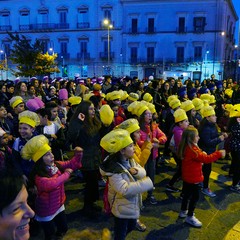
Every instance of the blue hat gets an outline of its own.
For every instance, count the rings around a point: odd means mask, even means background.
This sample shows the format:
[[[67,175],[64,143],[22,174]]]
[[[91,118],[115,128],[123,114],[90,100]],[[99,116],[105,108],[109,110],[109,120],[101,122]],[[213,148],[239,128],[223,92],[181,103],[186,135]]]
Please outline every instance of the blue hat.
[[[216,85],[217,88],[223,88],[223,85],[221,81],[216,81],[215,85]]]
[[[178,90],[178,94],[180,97],[184,97],[185,93],[186,95],[187,93],[186,87],[182,87]]]
[[[196,93],[197,93],[197,89],[195,88],[191,88],[189,92],[188,91],[188,96],[189,98],[193,98]]]
[[[201,87],[198,91],[198,93],[203,94],[208,93],[208,88],[206,87]]]

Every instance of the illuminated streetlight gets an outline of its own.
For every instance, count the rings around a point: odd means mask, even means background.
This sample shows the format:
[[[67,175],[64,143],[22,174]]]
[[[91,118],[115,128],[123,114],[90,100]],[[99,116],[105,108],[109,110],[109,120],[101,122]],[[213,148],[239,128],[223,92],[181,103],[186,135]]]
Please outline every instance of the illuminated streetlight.
[[[108,54],[107,59],[108,63],[108,67],[109,69],[110,59],[110,29],[114,28],[113,27],[113,26],[108,19],[105,19],[103,22],[103,24],[107,27],[108,31],[107,39],[108,43]]]

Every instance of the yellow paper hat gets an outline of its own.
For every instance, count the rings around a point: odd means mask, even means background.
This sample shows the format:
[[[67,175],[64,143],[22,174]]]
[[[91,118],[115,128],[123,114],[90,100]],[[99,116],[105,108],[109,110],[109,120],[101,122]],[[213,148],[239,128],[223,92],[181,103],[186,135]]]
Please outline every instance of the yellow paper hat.
[[[71,105],[71,106],[80,104],[82,99],[80,96],[73,96],[69,98],[68,101]]]
[[[100,115],[100,119],[103,124],[109,126],[113,121],[114,117],[114,113],[110,106],[106,104],[104,106],[103,104],[99,111]]]
[[[136,110],[136,114],[139,118],[143,113],[144,111],[149,110],[147,106],[145,106],[147,105],[142,102],[138,102],[140,103],[135,107],[137,108]]]
[[[201,100],[208,100],[206,101],[210,102],[210,94],[206,93],[205,94],[201,94],[200,97]]]
[[[225,95],[227,95],[230,99],[232,97],[233,91],[232,89],[226,89],[225,91]]]
[[[21,103],[23,103],[23,98],[20,96],[16,96],[12,97],[9,101],[10,105],[13,109],[19,105]]]
[[[88,93],[83,95],[83,100],[85,101],[89,101],[90,97],[94,96],[94,93]]]
[[[215,96],[214,95],[210,95],[209,104],[215,104],[216,102]]]
[[[199,98],[194,98],[192,101],[193,105],[195,106],[195,110],[197,111],[201,109],[201,107],[202,109],[204,105],[202,100]]]
[[[133,140],[132,140],[128,131],[123,129],[114,129],[103,137],[100,142],[101,147],[109,153],[114,153],[118,152],[128,146],[132,143],[133,143]]]
[[[119,92],[120,91],[115,91],[107,93],[106,98],[107,101],[113,101],[121,98],[121,96]]]
[[[129,105],[127,108],[127,110],[133,114],[133,115],[137,115],[137,107],[140,102],[136,101],[135,101],[130,104]]]
[[[21,151],[21,155],[23,159],[28,160],[32,159],[35,163],[37,161],[49,151],[51,150],[51,148],[48,143],[49,143],[48,139],[43,135],[39,135],[30,139],[24,146]]]
[[[152,98],[151,94],[147,93],[145,93],[143,97],[143,101],[144,100],[147,102],[151,102],[153,100],[153,96]]]
[[[216,114],[215,113],[215,112],[213,107],[211,106],[204,106],[201,111],[201,115],[204,117],[208,117]]]
[[[231,104],[225,104],[224,107],[225,110],[229,112],[231,112],[234,108],[235,107]]]
[[[169,106],[173,109],[177,109],[176,108],[181,106],[181,103],[179,99],[178,98],[174,98],[169,102]]]
[[[231,108],[230,114],[230,117],[240,117],[240,104],[236,104],[232,106],[234,107]]]
[[[153,103],[147,102],[146,101],[146,105],[152,114],[156,112],[155,105]]]
[[[187,120],[188,118],[185,111],[184,110],[180,108],[181,109],[177,109],[174,113],[174,115],[175,123],[180,122],[184,120]]]
[[[126,130],[130,133],[128,134],[130,134],[140,129],[139,124],[137,120],[138,119],[131,118],[129,119],[128,119],[123,122],[117,126],[116,125],[116,129],[120,129],[118,128]]]
[[[131,101],[135,101],[139,100],[139,95],[136,93],[130,92],[132,93],[129,93],[128,99]]]
[[[187,100],[183,102],[182,101],[181,108],[186,112],[187,112],[195,108],[194,105],[191,100]]]
[[[40,120],[38,115],[34,112],[28,110],[24,110],[26,111],[21,112],[18,117],[19,119],[19,124],[24,123],[29,125],[34,128],[35,127],[39,125],[40,124]]]
[[[169,103],[174,99],[178,99],[178,95],[172,95],[167,98],[167,102]]]
[[[129,95],[128,95],[127,91],[119,90],[120,96],[120,100],[123,101],[127,99]]]

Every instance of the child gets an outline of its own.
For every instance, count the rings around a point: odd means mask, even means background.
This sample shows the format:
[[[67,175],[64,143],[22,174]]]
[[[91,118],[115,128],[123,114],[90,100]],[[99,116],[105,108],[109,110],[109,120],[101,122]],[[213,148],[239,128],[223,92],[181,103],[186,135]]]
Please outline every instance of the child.
[[[48,144],[48,139],[42,135],[34,137],[26,143],[21,152],[22,158],[26,160],[32,159],[35,163],[30,179],[30,185],[34,186],[35,185],[37,189],[37,194],[35,204],[35,210],[36,214],[35,219],[40,222],[43,228],[45,236],[45,240],[53,239],[55,234],[58,238],[63,236],[68,230],[64,204],[66,197],[64,188],[64,184],[69,178],[74,169],[81,168],[82,149],[79,147],[75,149],[75,156],[71,160],[63,162],[55,162],[54,157],[51,151],[51,148]],[[55,233],[55,224],[57,228],[57,232]]]
[[[1,169],[5,168],[8,164],[8,162],[12,153],[12,150],[9,148],[8,143],[9,140],[8,135],[0,126],[0,169]]]
[[[183,131],[189,126],[189,123],[188,118],[185,111],[183,109],[179,109],[174,112],[175,126],[173,127],[171,140],[170,141],[169,146],[172,152],[174,159],[177,164],[177,170],[169,182],[166,187],[166,191],[173,192],[177,192],[181,191],[177,188],[173,186],[181,176],[181,159],[178,158],[177,153],[179,144],[181,140]]]
[[[131,138],[132,138],[134,146],[134,152],[133,159],[139,164],[140,164],[143,168],[146,163],[151,153],[152,145],[149,138],[143,145],[141,149],[137,143],[139,141],[140,137],[140,129],[138,121],[135,119],[131,118],[126,120],[116,127],[118,128],[127,130],[129,133]],[[138,230],[143,232],[146,230],[146,226],[138,219],[137,221],[136,228]]]
[[[153,188],[153,184],[150,178],[146,177],[146,173],[144,169],[132,159],[134,152],[133,142],[127,130],[120,129],[113,130],[102,138],[100,144],[110,155],[106,158],[100,168],[101,174],[104,176],[108,176],[109,180],[108,191],[108,198],[110,205],[112,214],[114,215],[114,240],[124,240],[129,232],[135,229],[137,219],[139,219],[141,203],[141,193],[145,192]]]
[[[195,227],[201,227],[202,223],[194,216],[194,212],[197,202],[199,198],[199,186],[198,188],[199,183],[203,181],[202,163],[210,163],[217,160],[222,157],[225,157],[225,150],[216,151],[209,155],[202,151],[197,145],[199,138],[197,129],[191,126],[184,130],[181,141],[179,145],[178,152],[179,157],[182,161],[182,168],[183,190],[183,197],[181,207],[181,211],[179,215],[180,218],[186,218],[185,222]]]
[[[202,109],[201,114],[202,112],[203,118],[201,122],[200,121],[199,132],[200,138],[199,143],[199,147],[208,154],[210,154],[216,151],[217,145],[222,142],[228,137],[228,133],[222,133],[218,131],[218,127],[216,123],[217,118],[213,107],[209,106],[204,106]],[[210,197],[215,197],[216,195],[209,187],[209,179],[212,167],[212,163],[204,163],[203,166],[203,173],[204,177],[202,193]]]

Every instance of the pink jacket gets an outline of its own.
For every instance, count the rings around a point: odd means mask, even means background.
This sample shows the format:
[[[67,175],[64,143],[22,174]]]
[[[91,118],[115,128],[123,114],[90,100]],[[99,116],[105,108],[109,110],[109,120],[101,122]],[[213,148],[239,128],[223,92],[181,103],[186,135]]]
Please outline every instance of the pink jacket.
[[[146,126],[147,131],[140,130],[140,140],[138,142],[139,147],[141,148],[145,141],[150,137],[151,141],[152,142],[153,142],[152,140],[153,138],[157,138],[159,140],[159,144],[161,144],[162,145],[166,143],[167,139],[166,135],[159,129],[158,124],[152,124],[152,131],[151,133],[150,127],[151,126],[147,125]],[[154,159],[156,159],[158,156],[158,148],[152,148],[153,158]]]
[[[62,174],[60,170],[58,170],[56,174],[55,174],[50,177],[41,177],[37,175],[35,178],[35,184],[37,188],[37,195],[35,203],[35,210],[37,215],[41,217],[44,217],[52,215],[64,204],[66,197],[64,187],[64,182],[68,180],[70,176],[71,175],[67,172],[63,172]],[[61,165],[62,169],[70,168],[73,170],[75,170],[81,167],[81,162],[82,154],[81,154],[74,156],[71,160],[63,162],[63,161],[56,162]]]

